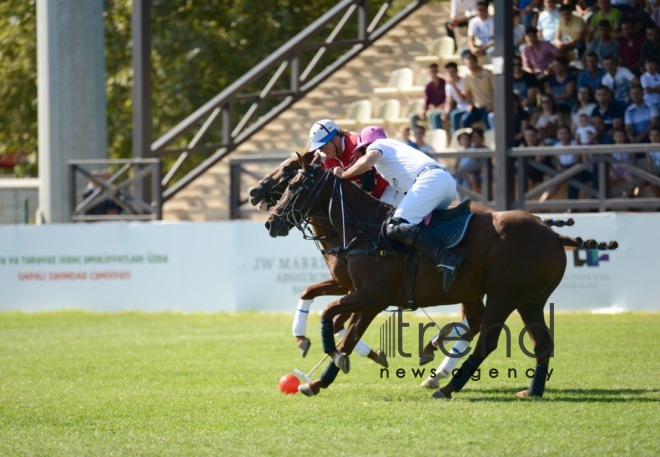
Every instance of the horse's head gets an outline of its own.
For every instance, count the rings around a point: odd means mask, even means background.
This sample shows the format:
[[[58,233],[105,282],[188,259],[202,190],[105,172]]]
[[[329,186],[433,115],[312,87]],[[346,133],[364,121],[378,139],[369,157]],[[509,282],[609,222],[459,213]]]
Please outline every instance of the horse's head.
[[[265,225],[271,237],[287,236],[292,227],[300,226],[307,218],[310,212],[318,202],[318,196],[323,183],[329,175],[320,165],[310,164],[303,156],[297,155],[299,168],[294,177],[289,180],[285,191],[275,206],[271,208],[269,217]]]
[[[259,207],[260,210],[268,210],[274,206],[283,194],[289,181],[294,177],[297,171],[301,168],[297,155],[293,155],[280,164],[269,174],[266,177],[259,181],[257,185],[248,190],[250,204]],[[313,152],[306,152],[303,157],[308,161],[312,161],[316,162],[321,160],[319,155],[315,157]]]

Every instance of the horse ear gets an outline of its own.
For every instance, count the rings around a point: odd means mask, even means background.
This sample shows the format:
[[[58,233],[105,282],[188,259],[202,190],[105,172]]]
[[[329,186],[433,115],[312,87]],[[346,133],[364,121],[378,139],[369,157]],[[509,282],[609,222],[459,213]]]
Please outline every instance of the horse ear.
[[[304,171],[308,171],[312,168],[308,161],[302,156],[301,155],[300,153],[296,152],[297,158],[298,156],[298,161],[302,169],[306,170]]]

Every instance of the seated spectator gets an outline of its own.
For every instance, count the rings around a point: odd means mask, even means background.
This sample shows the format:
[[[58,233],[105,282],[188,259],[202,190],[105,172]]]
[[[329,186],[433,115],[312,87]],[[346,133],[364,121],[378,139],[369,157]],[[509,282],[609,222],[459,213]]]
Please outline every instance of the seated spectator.
[[[552,95],[545,94],[541,96],[541,108],[534,118],[533,123],[537,131],[537,135],[538,139],[548,145],[552,145],[556,140],[556,132],[557,128],[561,123],[560,117],[556,112],[554,102]]]
[[[598,27],[602,20],[607,20],[610,28],[610,32],[618,39],[618,35],[616,29],[621,17],[621,12],[614,8],[612,8],[610,0],[597,0],[598,10],[589,18],[589,25],[588,42],[592,41],[594,38]]]
[[[602,79],[606,72],[604,69],[599,66],[599,62],[597,54],[593,52],[589,52],[585,54],[584,60],[585,68],[578,76],[577,81],[577,88],[589,87],[593,94],[595,92],[596,88],[602,84]]]
[[[514,140],[514,144],[520,143],[523,139],[524,132],[530,122],[530,117],[527,111],[523,107],[522,103],[518,98],[514,98],[513,102],[513,124]]]
[[[653,106],[660,111],[660,73],[658,73],[658,63],[652,58],[650,57],[646,59],[645,64],[646,71],[640,78],[640,82],[644,91],[644,100],[649,106]]]
[[[411,127],[414,129],[421,119],[421,121],[426,121],[428,116],[428,124],[431,129],[435,129],[442,128],[441,116],[439,111],[444,105],[446,101],[445,80],[439,76],[439,69],[437,63],[433,63],[428,66],[429,81],[425,86],[423,95],[424,103],[419,113],[411,117]]]
[[[624,121],[626,133],[629,140],[633,143],[643,143],[648,141],[648,134],[652,126],[658,126],[658,112],[656,108],[648,105],[644,102],[644,94],[641,86],[635,84],[630,91],[630,98],[632,102],[627,108],[624,114]]]
[[[582,114],[578,116],[578,121],[577,126],[575,130],[575,140],[576,144],[582,145],[586,145],[595,144],[597,132],[596,128],[591,125],[589,116],[586,114]]]
[[[624,12],[622,10],[622,15],[619,22],[620,23],[624,20],[630,20],[635,26],[636,31],[643,36],[645,31],[649,27],[656,26],[656,24],[647,11],[643,6],[644,0],[631,0],[630,4],[631,8]]]
[[[604,66],[606,73],[603,77],[602,84],[612,90],[613,100],[623,106],[627,105],[630,89],[634,85],[639,85],[639,80],[631,71],[624,67],[620,67],[618,64],[618,60],[612,56],[606,56],[604,60]]]
[[[562,154],[557,157],[556,167],[559,171],[563,171],[583,161],[583,157],[575,154]],[[571,137],[570,127],[563,125],[558,128],[557,135],[558,142],[554,146],[558,148],[564,148],[574,146],[576,143]],[[571,178],[580,182],[588,182],[593,179],[593,175],[590,171],[583,170]],[[568,199],[573,200],[577,199],[579,195],[579,188],[572,186],[569,182],[567,193]]]
[[[534,27],[527,27],[525,36],[526,46],[522,53],[523,67],[526,71],[539,76],[543,76],[550,73],[550,65],[553,58],[557,55],[558,51],[550,42],[538,40],[538,30]]]
[[[519,11],[515,10],[513,12],[513,23],[514,53],[520,56],[521,48],[525,43],[525,26],[521,23],[521,19]]]
[[[541,35],[541,39],[552,43],[555,37],[560,19],[559,12],[555,0],[543,0],[543,10],[539,13],[536,26]]]
[[[576,78],[568,70],[568,60],[563,56],[557,56],[553,59],[552,66],[552,74],[547,77],[545,84],[545,93],[552,95],[555,101],[555,109],[562,113],[569,113],[574,105],[576,96]]]
[[[458,75],[457,63],[450,62],[445,65],[446,77],[446,90],[447,94],[445,106],[441,114],[441,118],[443,122],[450,120],[452,134],[460,128],[463,115],[467,112],[469,105],[467,98],[465,94],[464,79]]]
[[[527,28],[533,25],[536,14],[535,9],[537,9],[540,4],[540,0],[515,0],[514,6],[520,13],[523,25]]]
[[[637,75],[641,74],[643,67],[643,62],[640,62],[641,47],[644,39],[636,30],[632,21],[626,19],[621,22],[621,29],[622,35],[619,40],[620,44],[620,50],[621,64]]]
[[[476,56],[489,56],[494,50],[494,24],[493,17],[488,14],[488,2],[484,1],[479,1],[476,6],[477,11],[477,15],[471,19],[468,24],[468,44],[470,52]]]
[[[435,151],[432,146],[431,146],[425,142],[425,135],[426,131],[425,127],[421,125],[417,125],[413,131],[414,139],[414,143],[413,147],[416,149],[421,151],[428,155],[434,153]]]
[[[611,130],[614,128],[623,128],[624,108],[613,101],[612,98],[611,91],[605,86],[599,86],[596,90],[595,96],[597,105],[591,115],[592,121],[598,132],[598,137],[607,132],[611,134]],[[592,120],[597,116],[600,118],[601,122],[597,124]],[[600,141],[598,142],[601,144],[605,144]]]
[[[414,148],[416,146],[414,142],[410,139],[410,135],[411,129],[409,126],[403,126],[399,129],[399,133],[398,140]]]
[[[476,0],[451,0],[450,7],[449,21],[446,22],[445,25],[447,36],[451,37],[455,41],[456,47],[458,50],[459,42],[456,36],[460,29],[466,28],[469,21],[476,16]]]
[[[613,56],[617,61],[620,57],[620,43],[611,36],[609,22],[604,18],[599,24],[597,37],[592,40],[587,47],[587,51],[596,53],[599,58],[599,62],[602,66],[605,56]]]
[[[464,174],[466,176],[460,176],[456,178],[457,184],[468,188],[476,192],[479,192],[480,182],[480,175],[478,170],[477,168]],[[472,167],[478,164],[478,159],[467,156],[466,157],[457,157],[454,167],[454,175],[459,174],[459,171]],[[471,134],[464,132],[458,136],[459,150],[466,151],[473,149]],[[463,194],[461,197],[465,197]]]
[[[647,171],[655,176],[660,176],[660,151],[652,151],[647,153]],[[658,144],[660,149],[660,127],[652,127],[649,133],[649,137],[652,144]],[[660,186],[655,185],[651,185],[651,188],[656,198],[660,198]]]
[[[518,146],[525,147],[536,147],[543,146],[540,142],[537,129],[531,125],[525,129],[523,142]],[[531,188],[540,183],[544,180],[544,173],[541,171],[528,165],[527,168],[527,188]],[[548,156],[535,156],[534,159],[538,162],[549,167],[553,167],[552,157]],[[548,198],[549,193],[545,192],[538,201],[544,201]],[[525,161],[529,161],[533,159],[528,159]]]
[[[648,57],[652,58],[660,64],[660,29],[657,27],[650,27],[646,29],[646,40],[642,44],[640,52],[640,61],[645,62]]]
[[[513,88],[524,108],[531,111],[535,110],[538,102],[537,98],[540,92],[541,84],[536,76],[523,70],[522,59],[520,56],[513,56]]]
[[[464,63],[467,67],[469,72],[464,78],[465,92],[468,104],[468,109],[461,119],[462,127],[471,127],[473,123],[482,120],[486,130],[490,128],[489,114],[493,112],[494,92],[494,83],[492,73],[479,65],[476,56],[468,53],[463,59]]]
[[[625,168],[616,163],[610,167],[610,186],[612,190],[618,185],[632,181],[633,177]],[[612,134],[614,144],[619,145],[628,144],[629,142],[624,130],[617,128],[618,129],[613,129]],[[633,163],[633,154],[625,152],[612,153],[613,158],[625,164],[632,165]],[[629,189],[626,194],[627,196],[632,197],[635,195],[634,189]]]
[[[577,101],[573,108],[571,112],[571,123],[575,128],[578,124],[579,115],[586,114],[588,119],[590,119],[592,113],[597,104],[594,101],[592,93],[589,87],[585,86],[578,89],[577,95]]]
[[[602,116],[593,116],[591,119],[591,123],[597,131],[597,135],[594,140],[595,144],[614,144],[611,135],[611,131],[607,129]]]
[[[597,9],[596,0],[572,0],[576,15],[586,21],[591,17],[596,9]],[[563,3],[570,4],[571,0],[568,0]]]
[[[555,33],[554,43],[560,53],[567,56],[571,61],[581,57],[585,50],[586,42],[587,25],[581,17],[574,15],[572,7],[564,4],[559,9],[560,20]]]

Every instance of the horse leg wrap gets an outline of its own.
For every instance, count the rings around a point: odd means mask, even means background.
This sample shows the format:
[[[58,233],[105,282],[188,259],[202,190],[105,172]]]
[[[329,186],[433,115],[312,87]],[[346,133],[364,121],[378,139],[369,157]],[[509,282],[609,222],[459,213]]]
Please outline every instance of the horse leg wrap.
[[[535,368],[535,372],[528,392],[530,396],[537,396],[541,397],[544,392],[547,374],[548,367],[545,365],[537,363]]]
[[[465,361],[461,367],[455,375],[454,374],[449,384],[457,391],[460,391],[464,386],[470,378],[475,370],[478,369],[482,361],[477,360],[473,355],[470,355]]]
[[[331,319],[321,319],[321,332],[323,351],[327,354],[331,354],[337,351],[334,336],[333,323]]]
[[[331,361],[326,368],[320,378],[321,381],[324,387],[327,387],[333,383],[337,376],[340,370],[335,364]]]

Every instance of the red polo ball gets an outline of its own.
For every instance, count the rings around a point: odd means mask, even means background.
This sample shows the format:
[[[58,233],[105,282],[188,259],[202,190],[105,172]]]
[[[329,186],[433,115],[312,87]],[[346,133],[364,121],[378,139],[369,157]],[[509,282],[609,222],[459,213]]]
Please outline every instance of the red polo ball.
[[[298,392],[298,387],[300,383],[299,379],[293,374],[287,374],[282,376],[279,382],[279,387],[281,391],[286,394],[294,394]]]

